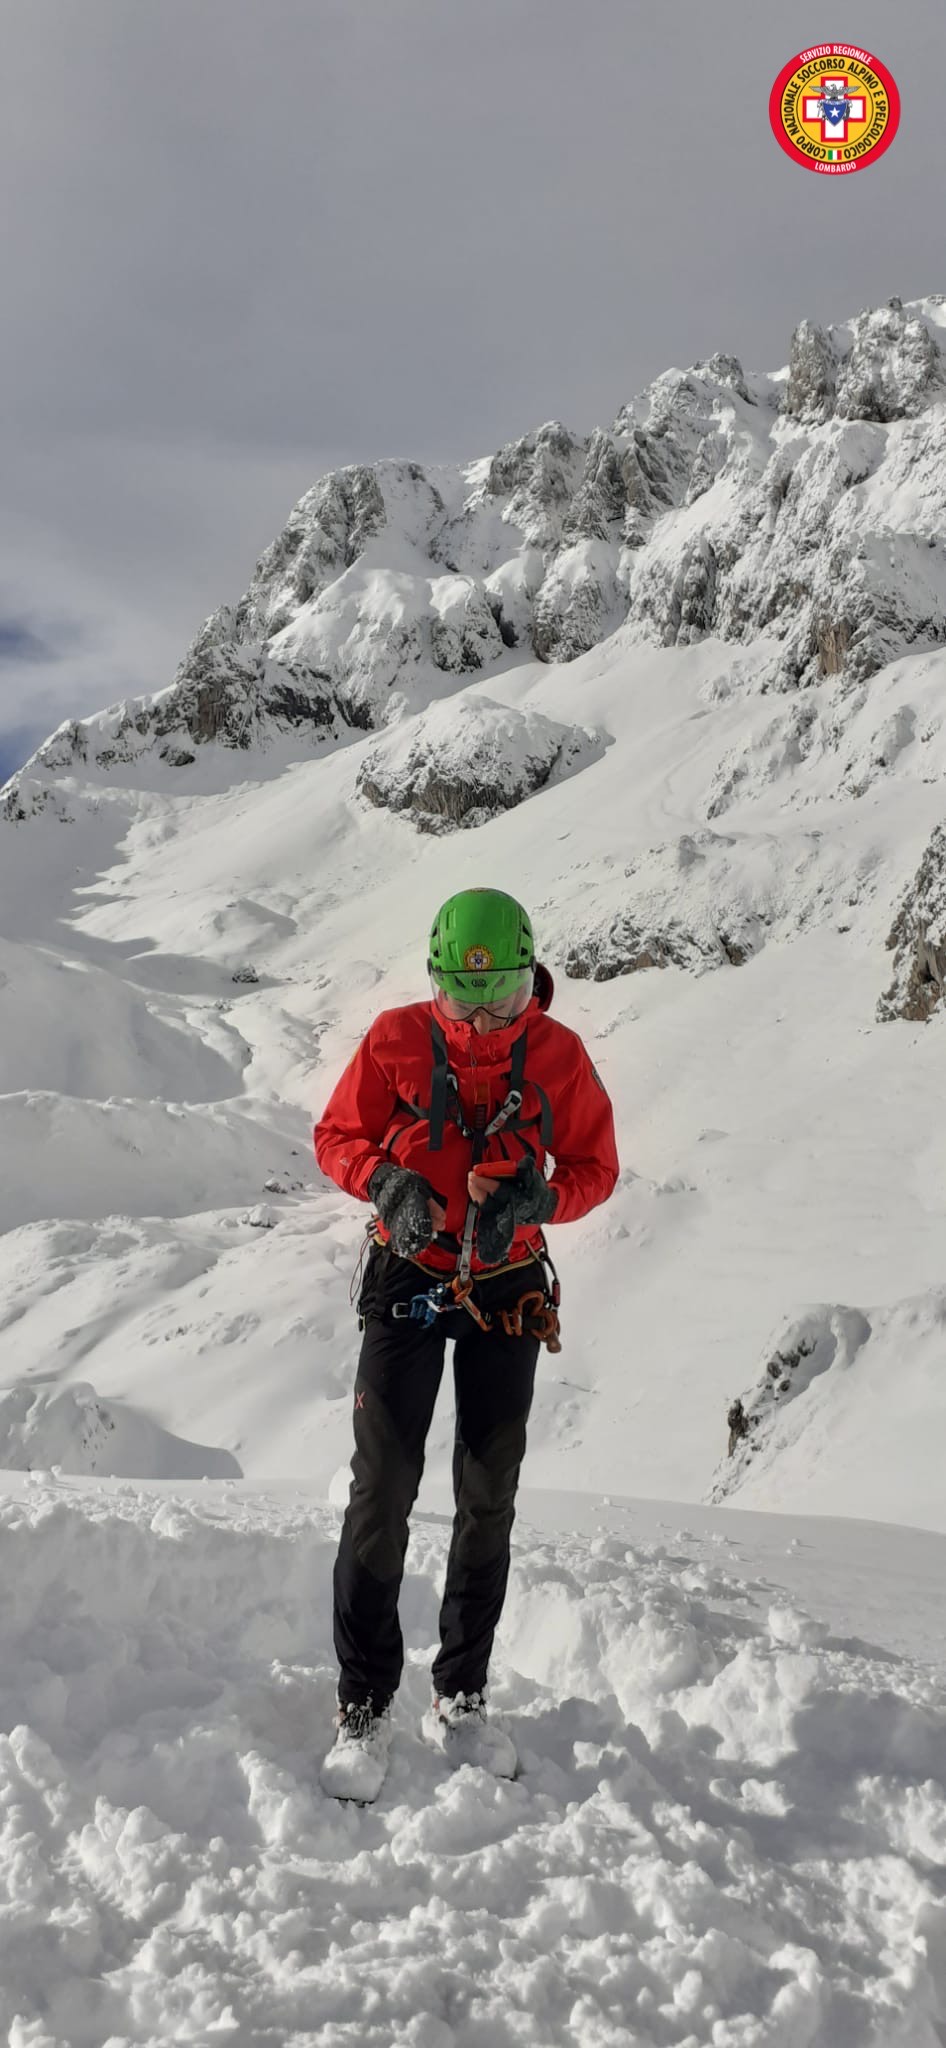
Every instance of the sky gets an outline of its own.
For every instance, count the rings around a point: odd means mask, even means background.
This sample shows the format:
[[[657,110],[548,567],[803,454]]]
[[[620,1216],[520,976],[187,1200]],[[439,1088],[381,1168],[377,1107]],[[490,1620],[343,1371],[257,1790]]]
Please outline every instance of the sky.
[[[783,6],[774,0],[668,0],[475,0],[279,0],[237,8],[227,0],[34,0],[5,14],[0,103],[0,257],[4,286],[0,373],[4,460],[0,491],[0,777],[61,720],[167,683],[204,616],[239,594],[294,501],[327,467],[386,456],[469,460],[551,417],[586,432],[669,365],[685,366],[721,347],[755,370],[784,364],[798,319],[843,320],[867,305],[946,289],[940,220],[946,19],[931,3]],[[901,132],[878,165],[851,178],[815,178],[785,158],[768,129],[768,94],[776,74],[797,50],[831,38],[860,43],[890,66],[902,94]]]

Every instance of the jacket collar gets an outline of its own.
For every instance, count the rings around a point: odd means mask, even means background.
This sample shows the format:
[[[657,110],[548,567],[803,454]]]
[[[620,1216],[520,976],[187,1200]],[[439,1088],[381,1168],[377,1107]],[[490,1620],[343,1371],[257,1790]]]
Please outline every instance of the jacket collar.
[[[506,1027],[481,1034],[477,1033],[471,1023],[446,1019],[431,998],[427,1007],[440,1026],[449,1049],[469,1063],[480,1067],[501,1065],[508,1062],[512,1047],[532,1018],[542,1013],[538,998],[534,994],[525,1010]]]

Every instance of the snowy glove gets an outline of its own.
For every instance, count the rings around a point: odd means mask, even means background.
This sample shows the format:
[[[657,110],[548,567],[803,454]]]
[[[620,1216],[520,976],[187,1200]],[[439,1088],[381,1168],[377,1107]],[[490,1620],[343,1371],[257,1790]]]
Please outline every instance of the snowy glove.
[[[434,1227],[429,1208],[429,1201],[434,1192],[430,1185],[421,1175],[392,1163],[383,1163],[375,1169],[368,1183],[368,1194],[389,1233],[392,1248],[400,1257],[415,1257],[430,1244],[434,1234]]]
[[[497,1189],[488,1195],[480,1208],[477,1226],[476,1246],[479,1257],[486,1264],[500,1263],[508,1254],[516,1228],[524,1225],[540,1224],[550,1220],[557,1206],[557,1191],[551,1188],[537,1168],[534,1158],[530,1155],[520,1162],[514,1179],[502,1181]],[[485,1178],[489,1178],[489,1164],[485,1162],[478,1170]]]

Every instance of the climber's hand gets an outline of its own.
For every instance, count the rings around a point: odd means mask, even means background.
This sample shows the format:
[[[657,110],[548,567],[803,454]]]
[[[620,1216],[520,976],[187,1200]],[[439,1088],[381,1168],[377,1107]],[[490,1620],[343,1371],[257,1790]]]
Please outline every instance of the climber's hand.
[[[381,1162],[369,1180],[367,1192],[388,1232],[392,1248],[398,1255],[406,1258],[417,1257],[429,1244],[435,1232],[445,1225],[445,1211],[427,1180],[415,1172],[390,1162]]]

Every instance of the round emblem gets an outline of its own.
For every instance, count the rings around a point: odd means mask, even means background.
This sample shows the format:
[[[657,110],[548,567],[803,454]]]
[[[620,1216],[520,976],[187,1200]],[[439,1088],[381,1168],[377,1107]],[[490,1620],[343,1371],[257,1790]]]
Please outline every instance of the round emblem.
[[[825,43],[804,50],[790,60],[773,84],[769,104],[770,122],[779,145],[796,163],[819,174],[845,174],[873,164],[886,150],[896,135],[900,114],[899,92],[891,73],[872,53],[848,43]]]
[[[474,946],[468,949],[464,957],[464,963],[466,968],[472,971],[480,971],[492,968],[493,962],[493,957],[489,949],[482,946]]]

